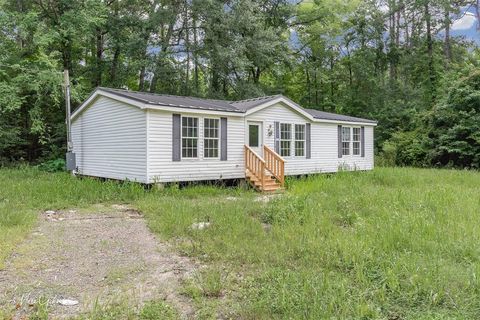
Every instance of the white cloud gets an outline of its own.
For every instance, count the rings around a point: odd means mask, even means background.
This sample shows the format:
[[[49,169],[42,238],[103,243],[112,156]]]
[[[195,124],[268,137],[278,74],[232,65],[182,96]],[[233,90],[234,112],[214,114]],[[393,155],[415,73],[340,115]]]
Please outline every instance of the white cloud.
[[[454,30],[467,30],[473,27],[477,20],[474,14],[469,12],[468,12],[460,19],[455,21],[452,25],[451,29]]]

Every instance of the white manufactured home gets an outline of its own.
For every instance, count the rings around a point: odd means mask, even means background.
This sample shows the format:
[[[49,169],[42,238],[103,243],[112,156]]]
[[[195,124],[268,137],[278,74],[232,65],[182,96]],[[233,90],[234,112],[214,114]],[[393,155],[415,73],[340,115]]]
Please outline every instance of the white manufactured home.
[[[136,181],[148,184],[158,183],[245,178],[259,190],[275,190],[283,185],[285,175],[294,175],[335,172],[341,168],[348,170],[371,170],[374,165],[373,141],[375,121],[303,108],[282,95],[263,97],[239,101],[227,101],[165,95],[106,88],[97,88],[87,100],[71,115],[73,150],[76,155],[76,173],[82,175]]]

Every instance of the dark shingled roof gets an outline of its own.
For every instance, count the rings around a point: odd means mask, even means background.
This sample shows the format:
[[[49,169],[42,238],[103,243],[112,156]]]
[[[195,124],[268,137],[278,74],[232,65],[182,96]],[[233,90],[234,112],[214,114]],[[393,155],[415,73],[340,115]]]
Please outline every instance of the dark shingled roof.
[[[239,113],[243,113],[255,107],[278,98],[283,98],[296,105],[302,108],[289,99],[281,95],[268,96],[236,101],[231,101],[179,96],[162,94],[158,94],[100,87],[98,89],[109,93],[148,104],[155,105],[208,110],[232,112]],[[319,110],[301,108],[305,111],[317,119],[337,121],[355,122],[370,123],[374,124],[377,122],[372,120],[319,111]]]
[[[340,121],[355,122],[370,123],[374,124],[378,123],[376,121],[367,119],[349,116],[342,115],[338,114],[321,111],[320,110],[310,109],[303,108],[303,109],[317,119],[332,120]]]
[[[241,112],[245,112],[250,109],[272,100],[282,97],[281,95],[276,95],[272,96],[267,96],[248,99],[244,100],[234,101],[231,102],[231,105],[235,106],[238,109],[243,111]]]
[[[238,112],[242,112],[242,111],[231,105],[229,101],[222,100],[206,99],[171,95],[150,93],[108,88],[100,87],[97,89],[110,93],[135,100],[141,102],[149,104],[167,106],[188,108],[221,111]]]

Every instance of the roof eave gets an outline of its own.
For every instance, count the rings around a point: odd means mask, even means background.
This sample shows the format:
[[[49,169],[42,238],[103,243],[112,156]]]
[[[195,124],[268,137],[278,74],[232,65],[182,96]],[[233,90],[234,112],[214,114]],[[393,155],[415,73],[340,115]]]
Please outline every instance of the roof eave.
[[[131,105],[144,109],[146,105],[145,101],[138,99],[134,99],[130,97],[125,97],[127,96],[115,93],[112,93],[102,89],[101,87],[97,87],[95,90],[84,103],[81,104],[71,115],[71,120],[73,120],[85,109],[100,95]]]
[[[243,116],[245,112],[238,110],[225,110],[205,108],[194,107],[182,106],[177,106],[161,104],[154,104],[150,103],[145,106],[145,108],[155,110],[159,110],[175,112],[183,112],[203,114],[208,113],[213,113],[219,115],[223,115],[236,116],[234,115]]]
[[[282,102],[302,115],[306,118],[313,122],[341,124],[356,125],[377,126],[377,122],[368,121],[368,119],[356,121],[341,120],[327,119],[316,117],[294,102],[286,97],[280,95],[274,99],[268,100],[247,110],[227,110],[215,108],[205,108],[189,106],[156,103],[128,95],[117,92],[112,93],[108,88],[97,87],[87,99],[72,113],[71,117],[72,121],[100,95],[144,109],[161,110],[175,112],[185,112],[202,114],[203,113],[214,113],[220,115],[230,115],[247,116],[253,113],[275,104]]]
[[[373,126],[377,126],[377,122],[361,121],[353,121],[341,120],[327,119],[314,117],[315,121],[315,122],[324,123],[343,124],[352,125]]]
[[[286,105],[302,115],[311,121],[315,121],[315,118],[309,113],[301,107],[289,99],[283,96],[279,96],[279,97],[265,102],[247,110],[246,109],[245,115],[247,116],[268,107],[273,105],[277,103],[283,102]]]

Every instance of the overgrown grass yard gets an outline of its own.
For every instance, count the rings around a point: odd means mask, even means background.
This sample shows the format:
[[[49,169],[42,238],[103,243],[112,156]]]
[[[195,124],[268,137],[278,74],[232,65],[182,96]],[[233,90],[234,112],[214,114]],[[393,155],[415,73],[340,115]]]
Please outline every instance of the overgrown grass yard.
[[[372,318],[408,319],[480,318],[480,172],[465,171],[388,168],[378,168],[371,172],[356,172],[314,176],[304,179],[288,180],[288,189],[283,195],[268,202],[255,201],[259,195],[247,190],[199,186],[182,189],[146,190],[137,185],[73,178],[65,174],[47,174],[29,168],[17,170],[0,169],[0,256],[3,261],[34,224],[40,210],[78,207],[100,202],[123,202],[133,204],[146,215],[149,226],[161,239],[172,241],[180,252],[204,262],[208,267],[184,285],[184,293],[194,299],[198,309],[198,318],[215,318],[219,315],[236,318]],[[204,230],[191,230],[192,222],[211,221],[211,226]]]

